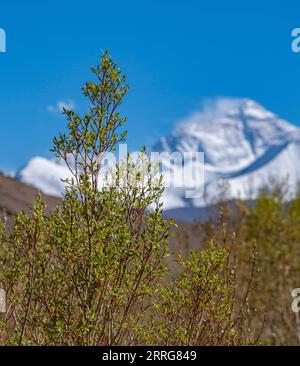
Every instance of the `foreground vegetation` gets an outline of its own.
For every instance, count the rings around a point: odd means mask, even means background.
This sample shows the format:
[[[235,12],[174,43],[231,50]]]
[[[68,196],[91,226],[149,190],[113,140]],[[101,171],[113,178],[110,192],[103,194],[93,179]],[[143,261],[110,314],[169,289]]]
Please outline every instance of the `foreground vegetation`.
[[[90,107],[86,115],[82,116],[66,109],[67,131],[54,139],[54,151],[59,159],[63,159],[71,171],[72,178],[67,180],[63,205],[47,216],[42,198],[38,198],[30,214],[21,213],[15,217],[13,226],[9,229],[4,218],[0,228],[0,285],[7,293],[7,312],[0,315],[0,344],[5,345],[226,345],[253,344],[298,344],[295,316],[291,309],[290,291],[300,283],[298,279],[300,194],[288,205],[284,203],[280,189],[262,193],[252,209],[237,201],[233,209],[221,204],[219,220],[196,223],[189,229],[196,233],[198,242],[196,250],[191,250],[187,235],[180,235],[175,250],[169,251],[170,236],[179,234],[175,224],[163,219],[160,200],[163,190],[161,177],[155,173],[155,168],[146,162],[146,168],[134,164],[129,155],[123,164],[117,165],[114,183],[98,188],[104,153],[112,150],[126,137],[122,127],[127,120],[119,115],[118,109],[128,89],[124,76],[106,52],[101,59],[100,65],[92,69],[97,81],[84,84],[83,91],[90,101]],[[186,248],[179,254],[178,248]],[[170,270],[170,262],[176,270]]]
[[[246,302],[247,308],[243,331],[251,334],[251,339],[257,339],[258,344],[269,345],[299,345],[300,341],[299,314],[293,312],[291,307],[293,300],[291,292],[295,288],[299,288],[300,280],[300,265],[299,261],[300,249],[300,193],[296,194],[289,202],[285,199],[287,187],[286,183],[279,183],[262,189],[258,197],[254,202],[248,203],[240,201],[220,203],[208,221],[201,221],[191,224],[187,230],[182,231],[176,243],[176,253],[179,247],[187,254],[191,245],[191,235],[197,238],[197,245],[205,250],[207,241],[212,238],[221,248],[232,239],[231,255],[235,258],[237,276],[235,285],[236,285],[235,301],[241,303],[240,295],[244,290],[248,293]],[[299,297],[294,303],[299,307]],[[219,217],[215,216],[218,211]]]

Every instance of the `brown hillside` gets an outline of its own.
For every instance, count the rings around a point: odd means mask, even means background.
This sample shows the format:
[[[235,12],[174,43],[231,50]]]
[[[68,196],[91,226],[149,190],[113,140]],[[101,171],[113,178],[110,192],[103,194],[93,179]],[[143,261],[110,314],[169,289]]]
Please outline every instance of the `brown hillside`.
[[[0,173],[0,207],[1,217],[3,214],[3,210],[5,210],[8,216],[13,216],[21,210],[29,210],[38,194],[37,190],[27,185],[9,177],[5,176],[4,174]],[[47,206],[47,211],[51,210],[61,203],[61,201],[59,198],[43,195],[42,196]]]

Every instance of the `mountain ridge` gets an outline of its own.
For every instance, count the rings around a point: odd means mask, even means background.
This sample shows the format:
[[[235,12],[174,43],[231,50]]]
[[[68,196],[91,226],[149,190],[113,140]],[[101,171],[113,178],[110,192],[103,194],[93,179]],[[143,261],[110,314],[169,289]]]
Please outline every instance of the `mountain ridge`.
[[[181,123],[168,135],[163,137],[153,146],[152,151],[161,152],[177,152],[194,151],[204,152],[204,172],[205,176],[204,187],[205,195],[198,199],[186,199],[184,187],[180,188],[170,187],[165,189],[163,200],[165,209],[176,209],[191,207],[204,207],[208,204],[212,204],[217,197],[219,187],[223,185],[229,186],[228,198],[254,199],[260,189],[271,178],[275,178],[281,181],[289,177],[291,186],[295,186],[300,178],[300,169],[298,163],[298,157],[300,153],[300,128],[280,118],[253,100],[245,98],[218,98],[200,111],[193,114],[185,121]],[[22,169],[18,171],[16,176],[18,180],[31,185],[45,193],[56,196],[62,192],[63,184],[59,178],[66,178],[70,175],[65,166],[54,160],[50,160],[40,157],[35,157]],[[170,162],[162,160],[162,164],[167,166]],[[249,197],[250,185],[251,189],[253,197]],[[174,173],[178,169],[174,166]],[[192,160],[185,163],[191,164]]]

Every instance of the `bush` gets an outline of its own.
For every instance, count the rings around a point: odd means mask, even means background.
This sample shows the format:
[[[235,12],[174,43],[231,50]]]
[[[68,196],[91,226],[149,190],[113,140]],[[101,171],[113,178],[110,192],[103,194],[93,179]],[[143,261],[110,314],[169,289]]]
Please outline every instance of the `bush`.
[[[187,345],[210,344],[235,344],[241,341],[241,312],[235,305],[236,278],[233,265],[229,259],[229,250],[212,244],[207,251],[192,252],[187,259],[180,258],[181,273],[172,281],[164,260],[168,254],[168,240],[172,224],[163,220],[160,199],[162,192],[162,179],[151,165],[146,165],[146,173],[128,157],[122,165],[117,165],[114,184],[99,187],[104,154],[114,149],[116,144],[125,138],[125,133],[117,132],[127,120],[119,115],[118,109],[128,89],[124,77],[116,64],[106,52],[102,56],[100,65],[92,69],[97,81],[84,84],[83,91],[91,103],[88,112],[82,117],[73,111],[64,110],[67,120],[67,133],[61,133],[55,138],[53,151],[69,168],[73,178],[65,180],[66,188],[62,205],[51,214],[46,216],[44,203],[38,198],[30,214],[22,213],[16,216],[12,229],[6,228],[5,220],[1,222],[0,283],[7,295],[7,313],[0,315],[1,345],[99,345],[174,344]],[[141,159],[147,161],[141,151]]]
[[[213,238],[223,248],[224,226],[227,239],[234,233],[235,243],[232,254],[236,261],[236,290],[235,301],[242,306],[246,305],[247,309],[243,312],[243,327],[239,333],[239,337],[250,329],[251,337],[250,343],[257,343],[267,345],[299,345],[300,335],[296,317],[291,308],[293,299],[291,295],[292,290],[299,287],[300,281],[300,265],[299,261],[300,253],[300,195],[298,191],[290,201],[284,199],[287,188],[285,183],[279,183],[267,188],[263,187],[257,199],[251,202],[222,202],[219,208],[220,220],[216,219],[216,215],[208,222],[196,222],[188,230],[202,236],[198,243],[199,247],[205,248],[207,237]],[[254,267],[251,258],[256,258]],[[185,247],[189,248],[189,243],[185,243]],[[247,301],[243,300],[247,292]]]

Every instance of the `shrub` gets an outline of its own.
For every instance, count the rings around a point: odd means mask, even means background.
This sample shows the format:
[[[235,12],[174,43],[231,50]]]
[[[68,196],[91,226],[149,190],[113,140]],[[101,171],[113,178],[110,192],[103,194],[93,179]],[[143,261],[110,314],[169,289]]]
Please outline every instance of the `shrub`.
[[[7,293],[7,313],[0,315],[1,344],[16,345],[122,345],[145,344],[234,344],[243,339],[239,336],[241,313],[235,306],[236,279],[233,266],[229,260],[229,250],[212,245],[207,251],[192,252],[187,259],[180,258],[181,272],[173,281],[168,273],[164,258],[168,255],[168,240],[172,224],[163,220],[160,198],[163,191],[161,178],[147,161],[142,150],[140,158],[146,162],[146,169],[134,163],[129,155],[121,165],[117,165],[113,184],[100,187],[101,169],[105,152],[113,151],[117,143],[125,138],[125,133],[118,132],[127,120],[119,115],[118,109],[128,88],[124,77],[107,52],[102,55],[100,65],[91,69],[97,80],[84,84],[83,91],[90,101],[89,111],[83,117],[71,110],[64,110],[67,120],[67,132],[55,137],[53,152],[69,166],[72,177],[66,180],[66,189],[62,205],[49,215],[45,215],[45,204],[38,197],[30,215],[22,212],[15,217],[12,229],[6,228],[5,220],[1,222],[0,275],[0,285]]]
[[[227,203],[223,201],[219,208],[220,220],[216,219],[215,213],[209,222],[198,222],[191,225],[188,232],[195,232],[199,239],[198,246],[205,249],[207,237],[212,237],[222,249],[229,237],[234,233],[236,243],[232,249],[232,255],[235,259],[236,267],[236,281],[235,302],[244,308],[243,317],[243,325],[240,330],[239,337],[250,329],[250,341],[243,340],[242,344],[257,343],[267,345],[299,345],[300,335],[297,321],[298,317],[291,309],[292,300],[291,291],[299,287],[300,279],[300,266],[299,262],[300,252],[300,195],[298,191],[290,201],[284,199],[287,186],[279,182],[271,187],[263,188],[255,201],[247,202],[238,201]],[[224,243],[224,221],[226,234]],[[247,301],[243,300],[248,292]],[[255,258],[255,267],[251,258]],[[189,248],[189,242],[184,247]]]

